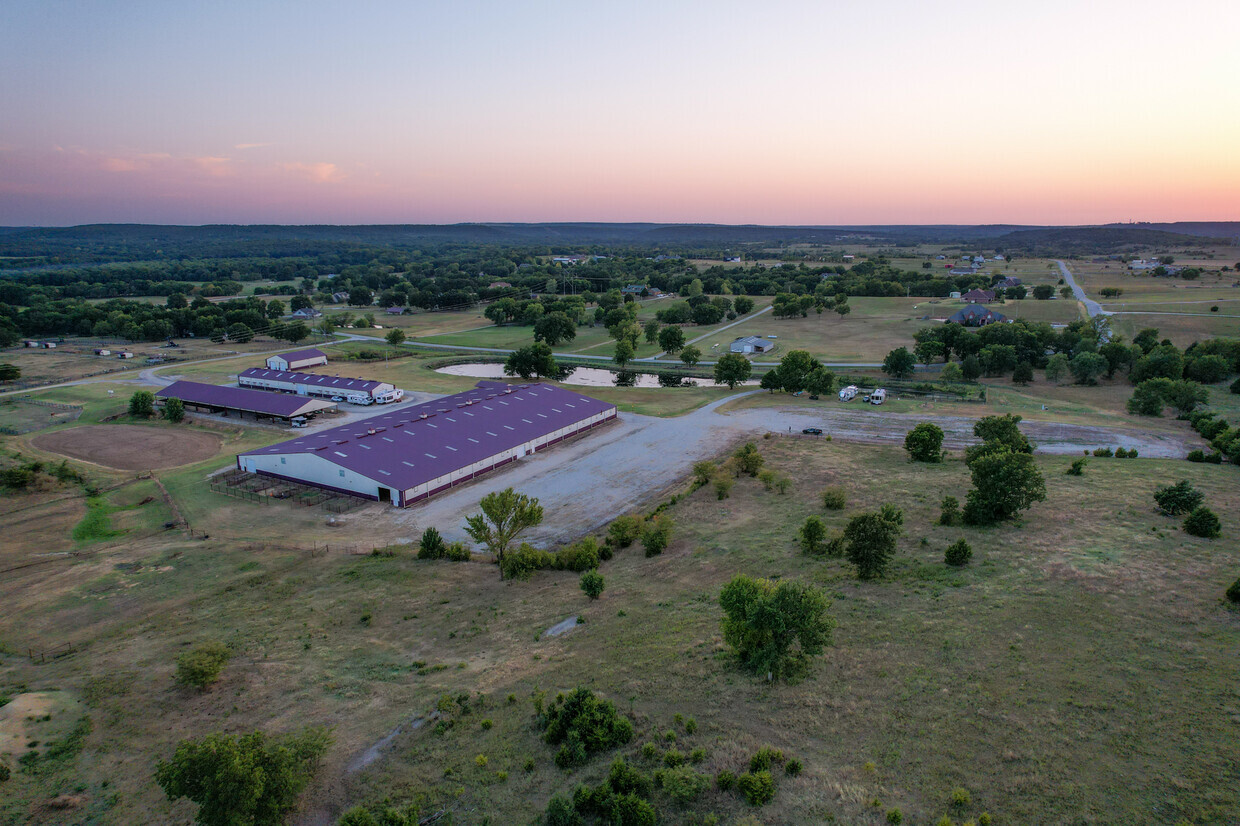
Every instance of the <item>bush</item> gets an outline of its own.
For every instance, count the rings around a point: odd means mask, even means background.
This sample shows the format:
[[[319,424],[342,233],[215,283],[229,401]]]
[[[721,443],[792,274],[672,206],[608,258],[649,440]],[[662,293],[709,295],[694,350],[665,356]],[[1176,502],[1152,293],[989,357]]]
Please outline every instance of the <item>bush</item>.
[[[889,824],[895,824],[897,825],[902,823],[903,817],[901,810],[897,808],[894,808],[887,811],[886,815],[886,819]]]
[[[947,496],[942,500],[941,507],[941,511],[939,519],[939,524],[945,526],[958,525],[961,521],[961,514],[958,500],[952,496]]]
[[[466,562],[472,560],[472,553],[463,542],[458,541],[449,544],[445,553],[445,558],[451,561],[458,562]]]
[[[698,764],[704,761],[706,757],[706,750],[702,747],[696,747],[688,754],[688,761],[694,764]]]
[[[556,568],[560,570],[567,570],[580,573],[598,568],[600,560],[598,544],[594,537],[588,536],[577,542],[559,549],[556,553]]]
[[[1239,378],[1230,385],[1229,389],[1232,394],[1240,394],[1240,378]]]
[[[1114,454],[1114,458],[1128,458],[1128,451],[1121,447],[1115,449]]]
[[[1160,487],[1154,492],[1154,498],[1160,509],[1164,514],[1173,516],[1189,513],[1203,503],[1204,497],[1202,493],[1194,488],[1188,480],[1183,480],[1173,485]]]
[[[735,783],[740,793],[749,804],[756,806],[762,806],[772,800],[775,794],[775,786],[773,777],[769,771],[761,771],[742,774]]]
[[[1226,599],[1234,604],[1240,604],[1240,579],[1236,579],[1238,580],[1230,586],[1225,593]]]
[[[802,773],[803,769],[803,766],[800,760],[794,759],[790,759],[785,765],[784,769],[786,774],[791,777],[795,777]]]
[[[1113,456],[1113,451],[1108,447],[1101,447],[1093,450],[1093,456],[1098,457],[1104,457],[1108,458]]]
[[[1221,524],[1217,516],[1211,510],[1204,506],[1197,506],[1186,518],[1183,525],[1185,531],[1191,535],[1204,538],[1218,538],[1221,533]]]
[[[620,516],[610,524],[607,531],[607,541],[613,548],[627,548],[639,537],[641,530],[641,521],[637,516]]]
[[[446,557],[447,545],[439,533],[434,527],[428,527],[424,532],[420,540],[417,559],[440,559]]]
[[[698,725],[696,719],[693,717],[689,717],[685,722],[684,727],[686,733],[691,735],[697,732]]]
[[[179,423],[183,421],[185,417],[184,402],[180,398],[171,397],[165,401],[162,411],[162,416],[168,421],[174,423]]]
[[[3,763],[0,763],[0,783],[6,782],[10,779],[11,771],[8,766]]]
[[[962,566],[966,564],[971,560],[972,554],[971,546],[963,538],[948,547],[945,552],[945,564],[952,566]]]
[[[1206,461],[1206,454],[1200,449],[1194,449],[1187,454],[1186,459],[1191,462],[1202,463]]]
[[[775,472],[768,470],[764,470],[759,473],[757,478],[761,481],[766,491],[772,491],[777,479],[777,475]]]
[[[749,772],[755,772],[769,770],[774,766],[784,764],[786,759],[782,751],[768,746],[763,746],[750,758],[749,765]]]
[[[148,391],[137,391],[131,397],[128,404],[128,414],[133,417],[149,418],[154,412],[154,394]]]
[[[847,499],[846,492],[842,487],[836,486],[831,486],[824,490],[822,494],[822,500],[824,509],[831,510],[841,510],[845,508]]]
[[[778,677],[800,670],[810,658],[819,655],[830,641],[835,622],[828,612],[830,603],[818,588],[791,581],[782,581],[777,585],[769,580],[751,578],[739,573],[721,590],[720,601],[724,614],[721,624],[725,642],[735,651],[741,664],[754,673]]]
[[[562,795],[556,795],[551,798],[544,813],[544,821],[547,826],[581,826],[584,822],[582,817],[575,811],[572,801]]]
[[[208,641],[177,657],[176,680],[180,684],[203,689],[217,681],[224,665],[230,657],[230,650],[220,641]]]
[[[1077,476],[1083,476],[1083,471],[1088,461],[1085,457],[1074,460],[1069,468],[1066,472],[1066,475]]]
[[[961,808],[968,806],[971,802],[971,796],[967,789],[957,787],[951,791],[951,803],[954,807]]]
[[[672,748],[663,754],[663,763],[670,768],[675,768],[684,764],[686,760],[685,755],[677,749]]]
[[[718,500],[722,500],[729,497],[730,491],[734,484],[734,477],[721,474],[714,479],[713,485]]]
[[[906,436],[904,446],[912,461],[929,462],[939,462],[942,457],[943,430],[936,425],[931,423],[922,423],[915,426]]]
[[[661,759],[661,754],[657,745],[653,742],[648,741],[643,744],[640,751],[643,757],[649,760],[657,760]]]
[[[554,567],[556,563],[556,556],[552,553],[533,548],[527,543],[522,543],[516,551],[510,551],[505,554],[501,566],[501,572],[504,579],[528,579],[534,571]]]
[[[706,776],[687,766],[683,766],[664,772],[662,780],[662,789],[672,800],[681,805],[685,805],[691,802],[708,788],[710,781]]]
[[[736,782],[736,776],[733,772],[726,770],[722,770],[717,773],[715,780],[716,786],[720,791],[728,791],[733,788]]]
[[[883,576],[890,557],[894,554],[897,538],[901,532],[900,523],[885,510],[863,513],[851,518],[843,532],[848,560],[857,567],[859,579],[870,579]]]
[[[764,458],[758,450],[756,445],[752,442],[747,442],[733,455],[736,462],[738,475],[743,473],[751,477],[756,477],[764,462]]]
[[[587,595],[590,600],[597,600],[604,590],[605,585],[603,576],[596,570],[584,572],[581,578],[580,583],[581,590]]]
[[[812,555],[817,555],[825,551],[826,529],[821,520],[816,516],[809,516],[801,527],[799,533],[799,541],[803,552]]]
[[[649,522],[640,534],[640,540],[647,558],[661,554],[668,546],[673,527],[671,520],[666,517],[657,517]]]
[[[547,708],[543,715],[544,739],[549,744],[562,746],[555,760],[561,768],[582,763],[592,754],[630,742],[634,734],[632,723],[617,711],[611,702],[597,698],[591,690],[579,687],[568,695],[559,695]]]

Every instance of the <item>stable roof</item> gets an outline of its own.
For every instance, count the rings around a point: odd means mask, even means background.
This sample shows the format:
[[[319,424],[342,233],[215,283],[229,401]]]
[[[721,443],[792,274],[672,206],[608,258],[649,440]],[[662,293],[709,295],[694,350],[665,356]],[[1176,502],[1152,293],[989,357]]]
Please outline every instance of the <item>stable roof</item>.
[[[354,378],[286,371],[281,371],[264,368],[250,368],[239,374],[240,377],[281,381],[327,388],[344,392],[351,391],[370,392],[384,383],[383,382]]]
[[[154,394],[161,398],[178,398],[187,403],[199,405],[233,409],[241,411],[286,418],[307,414],[334,407],[331,403],[299,396],[273,393],[257,390],[214,385],[181,380],[161,389]]]
[[[616,409],[614,405],[548,384],[516,385],[483,380],[475,389],[303,436],[240,455],[251,456],[309,453],[395,489],[408,490],[604,412]]]
[[[290,364],[297,361],[322,358],[326,359],[328,355],[315,348],[300,350],[287,353],[281,353],[275,354]]]

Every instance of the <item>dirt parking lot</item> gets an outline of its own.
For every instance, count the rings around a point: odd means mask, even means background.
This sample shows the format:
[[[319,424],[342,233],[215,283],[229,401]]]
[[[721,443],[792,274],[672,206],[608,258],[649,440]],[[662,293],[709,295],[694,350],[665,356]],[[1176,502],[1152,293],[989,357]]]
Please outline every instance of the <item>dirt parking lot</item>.
[[[215,434],[180,429],[174,430],[136,425],[93,425],[66,429],[37,436],[32,441],[35,447],[69,457],[120,470],[143,470],[176,467],[208,459],[219,452],[223,440]]]

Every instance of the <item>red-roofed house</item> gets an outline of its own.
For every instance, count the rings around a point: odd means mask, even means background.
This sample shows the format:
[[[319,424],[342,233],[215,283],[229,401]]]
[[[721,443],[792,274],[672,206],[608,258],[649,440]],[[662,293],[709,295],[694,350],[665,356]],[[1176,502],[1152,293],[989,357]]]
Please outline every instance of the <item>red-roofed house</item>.
[[[989,290],[973,289],[963,294],[961,297],[966,303],[973,304],[987,304],[995,301],[995,293]]]

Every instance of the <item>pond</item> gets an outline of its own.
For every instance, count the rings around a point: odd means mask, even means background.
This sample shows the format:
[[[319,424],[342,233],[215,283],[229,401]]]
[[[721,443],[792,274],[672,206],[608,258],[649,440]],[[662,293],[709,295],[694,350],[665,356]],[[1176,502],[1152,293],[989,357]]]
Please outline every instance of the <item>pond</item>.
[[[502,363],[471,363],[455,365],[439,368],[436,372],[452,375],[479,378],[516,381],[520,380],[504,375]],[[614,386],[615,373],[607,369],[588,367],[576,367],[561,383],[569,385],[599,387],[609,387]],[[635,387],[655,388],[660,386],[655,375],[648,373],[638,373]],[[686,381],[695,386],[704,387],[725,387],[709,379],[688,377]],[[750,380],[742,384],[757,386],[758,380]]]

